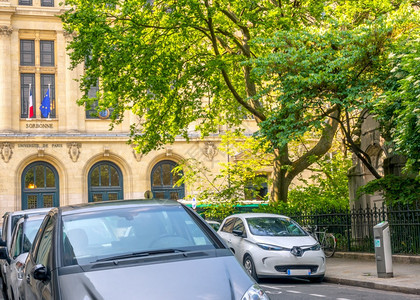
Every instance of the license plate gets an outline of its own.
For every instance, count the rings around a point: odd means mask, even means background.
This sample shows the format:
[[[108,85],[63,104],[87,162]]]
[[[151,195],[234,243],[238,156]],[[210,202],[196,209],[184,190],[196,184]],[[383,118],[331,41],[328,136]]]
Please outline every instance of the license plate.
[[[308,269],[288,269],[287,272],[287,274],[292,276],[305,275],[310,275],[311,273],[312,272]]]

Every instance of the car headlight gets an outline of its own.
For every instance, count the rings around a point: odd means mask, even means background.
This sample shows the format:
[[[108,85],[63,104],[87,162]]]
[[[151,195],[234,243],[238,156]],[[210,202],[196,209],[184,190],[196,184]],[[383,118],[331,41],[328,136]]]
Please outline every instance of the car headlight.
[[[319,251],[321,248],[319,243],[316,244],[308,249],[311,249],[309,250],[315,251]]]
[[[242,300],[269,300],[269,298],[263,290],[256,284],[254,284],[254,285],[250,287],[242,297]]]
[[[258,246],[263,249],[265,250],[278,251],[290,250],[291,249],[284,248],[280,246],[273,245],[261,243],[257,243],[257,247]]]

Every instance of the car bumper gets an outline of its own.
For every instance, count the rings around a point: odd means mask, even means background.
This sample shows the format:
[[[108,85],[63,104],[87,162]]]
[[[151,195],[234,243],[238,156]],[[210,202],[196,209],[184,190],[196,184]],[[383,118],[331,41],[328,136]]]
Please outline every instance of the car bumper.
[[[326,261],[322,251],[308,251],[299,257],[293,255],[288,251],[265,251],[253,256],[256,270],[259,277],[292,277],[307,278],[324,276],[326,268]]]

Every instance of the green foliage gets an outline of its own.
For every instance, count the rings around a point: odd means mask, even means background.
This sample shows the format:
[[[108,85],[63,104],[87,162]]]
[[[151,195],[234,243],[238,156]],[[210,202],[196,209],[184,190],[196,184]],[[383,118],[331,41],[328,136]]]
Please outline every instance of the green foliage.
[[[391,75],[388,81],[390,88],[379,100],[376,104],[374,112],[378,121],[381,123],[383,135],[385,136],[395,149],[396,153],[404,155],[407,159],[407,172],[416,172],[420,178],[420,74],[420,30],[418,27],[412,29],[409,37],[408,37],[395,46],[394,52],[390,57]]]
[[[252,137],[247,137],[239,131],[234,132],[227,132],[222,136],[222,140],[218,148],[222,152],[230,157],[229,162],[218,162],[219,171],[215,174],[207,167],[205,163],[193,158],[184,161],[174,168],[172,172],[178,172],[182,170],[184,175],[177,183],[177,185],[184,184],[196,193],[188,195],[187,199],[195,197],[199,204],[208,206],[204,209],[206,217],[220,220],[231,214],[235,211],[235,206],[245,199],[246,194],[250,195],[256,191],[250,188],[250,182],[257,189],[267,182],[267,178],[258,176],[264,174],[263,169],[271,165],[271,156],[265,153],[266,148],[256,139]]]
[[[413,205],[420,202],[420,181],[419,179],[402,176],[390,175],[386,175],[380,179],[374,180],[369,182],[365,185],[359,188],[357,192],[358,196],[359,196],[365,193],[368,194],[373,194],[377,192],[381,192],[384,198],[387,205],[396,205],[400,204],[405,205]]]
[[[174,0],[160,2],[147,0],[113,0],[105,2],[97,0],[66,0],[66,10],[61,17],[66,31],[74,35],[68,47],[72,68],[84,63],[85,71],[79,82],[85,94],[79,101],[80,106],[98,100],[98,110],[113,107],[112,124],[123,122],[126,110],[138,117],[138,123],[131,124],[130,143],[136,144],[139,151],[146,153],[175,141],[176,136],[189,139],[189,129],[195,126],[203,137],[217,131],[220,125],[239,126],[245,114],[254,116],[260,128],[256,135],[263,144],[268,143],[275,156],[274,190],[283,196],[287,194],[288,184],[300,173],[312,164],[313,157],[322,157],[330,148],[337,126],[348,114],[352,115],[372,106],[372,102],[390,88],[388,62],[393,45],[406,38],[418,24],[418,10],[412,10],[410,1],[395,0],[325,1],[310,0],[296,1],[218,1]],[[310,148],[299,157],[292,156],[289,150],[289,143],[298,141],[310,133],[314,138]],[[100,89],[97,98],[89,98],[86,93],[98,80]],[[416,149],[405,147],[411,135],[399,135],[401,148],[411,152]],[[408,121],[412,124],[410,132],[415,133],[418,128],[412,116]],[[415,60],[407,68],[407,72],[415,68]],[[406,104],[404,111],[417,108]],[[347,138],[351,139],[352,131],[349,127]],[[341,123],[353,127],[349,120]],[[408,161],[417,163],[415,156]],[[417,80],[413,80],[411,85],[415,88]]]
[[[298,215],[311,212],[320,211],[342,211],[349,208],[349,197],[347,172],[351,165],[351,159],[348,157],[344,157],[340,152],[330,157],[326,156],[316,162],[317,167],[311,169],[312,173],[311,177],[307,180],[302,179],[303,185],[290,190],[289,193],[289,201],[286,203],[271,203],[267,206],[260,207],[260,211],[277,213],[289,215]]]

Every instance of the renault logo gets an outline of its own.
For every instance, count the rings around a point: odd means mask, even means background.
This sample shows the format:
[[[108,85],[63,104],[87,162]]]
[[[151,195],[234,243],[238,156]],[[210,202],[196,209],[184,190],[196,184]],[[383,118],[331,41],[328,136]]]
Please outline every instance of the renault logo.
[[[294,246],[291,250],[291,254],[292,254],[297,257],[301,257],[302,256],[304,251],[302,250],[303,249],[297,246]]]

